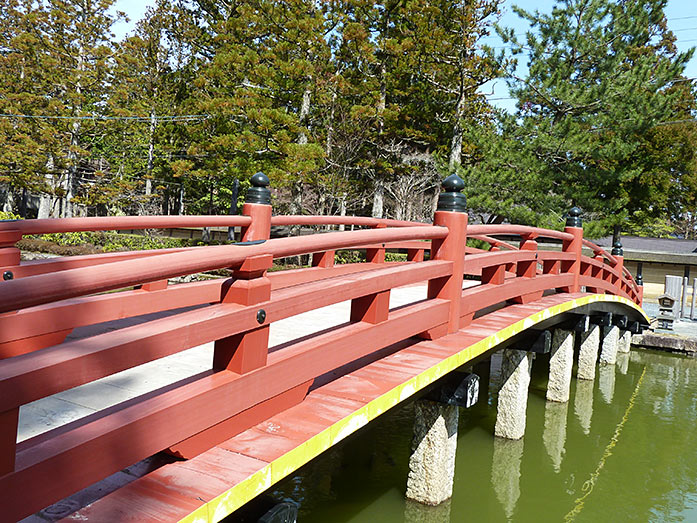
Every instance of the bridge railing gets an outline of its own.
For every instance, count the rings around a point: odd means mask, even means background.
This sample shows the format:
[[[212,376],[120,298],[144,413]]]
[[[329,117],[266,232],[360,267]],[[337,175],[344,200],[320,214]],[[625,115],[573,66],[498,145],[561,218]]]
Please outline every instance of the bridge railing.
[[[264,179],[258,179],[241,217],[219,222],[242,226],[242,244],[107,255],[107,263],[90,256],[74,266],[66,259],[45,263],[44,272],[23,272],[24,264],[6,255],[3,270],[13,272],[0,286],[0,414],[0,496],[7,519],[18,519],[163,449],[182,457],[194,456],[302,400],[314,381],[345,366],[409,344],[412,337],[435,339],[466,327],[474,315],[500,302],[528,303],[548,292],[579,292],[583,288],[617,294],[639,302],[635,284],[623,270],[619,253],[602,260],[582,256],[582,230],[579,217],[573,213],[563,232],[514,225],[468,226],[459,183],[451,177],[445,184],[433,225],[350,217],[272,217]],[[18,412],[23,405],[211,341],[215,344],[211,369],[17,444]],[[348,299],[351,303],[347,324],[269,349],[269,324]],[[81,225],[74,220],[51,224],[44,220],[0,223],[1,249],[16,249],[8,242],[20,235],[65,229],[93,230],[144,227],[182,226],[180,220],[119,220],[117,227],[104,220]],[[72,328],[166,310],[170,315],[88,337],[63,341]],[[269,240],[271,224],[318,225],[322,223],[360,226],[368,229]],[[427,284],[427,299],[390,309],[390,290],[413,284]],[[312,267],[275,273],[268,272],[274,259],[311,253]],[[222,268],[232,269],[232,278],[168,285],[167,279]],[[343,249],[364,249],[367,262],[335,266],[334,252]],[[385,262],[385,251],[390,248],[405,249],[409,257],[407,262]],[[562,251],[538,250],[537,238],[562,240]],[[465,246],[470,237],[490,244],[490,251]],[[519,235],[518,248],[495,237]],[[194,218],[196,226],[211,226],[217,220]],[[462,288],[465,274],[477,280]]]

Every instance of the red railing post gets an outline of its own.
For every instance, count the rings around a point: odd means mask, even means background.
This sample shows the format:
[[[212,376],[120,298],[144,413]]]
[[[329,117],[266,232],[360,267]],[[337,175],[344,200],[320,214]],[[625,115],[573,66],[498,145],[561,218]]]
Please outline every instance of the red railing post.
[[[0,476],[14,471],[16,452],[16,445],[18,426],[19,408],[16,408],[0,413]],[[2,272],[2,281],[8,281],[14,279],[13,267],[20,265],[20,251],[15,245],[22,237],[21,231],[13,229],[0,231],[0,272]]]
[[[14,229],[0,231],[0,269],[3,281],[14,279],[14,273],[12,267],[20,265],[20,250],[15,245],[18,241],[22,239],[22,235],[21,231]],[[15,220],[3,220],[4,224]]]
[[[356,298],[351,301],[350,322],[364,322],[372,324],[377,324],[386,321],[389,315],[390,290],[386,290],[380,292]],[[366,262],[381,264],[385,262],[385,248],[383,243],[382,247],[366,249]],[[385,223],[380,223],[374,227],[379,230],[386,228]]]
[[[527,261],[518,261],[516,267],[516,278],[535,278],[537,271],[538,262],[536,253],[535,259]],[[533,234],[522,234],[519,249],[521,251],[536,252],[538,249],[538,245]],[[535,292],[523,294],[510,300],[514,303],[526,304],[539,299],[542,297],[542,291],[535,291]]]
[[[313,267],[328,268],[334,266],[335,262],[335,250],[330,250],[332,251],[328,251],[313,253],[311,263]]]
[[[251,217],[251,223],[241,228],[241,241],[244,242],[266,240],[270,238],[271,215],[272,211],[270,196],[270,192],[268,188],[269,180],[263,173],[259,172],[252,176],[251,181],[252,185],[247,193],[246,202],[243,207],[242,214]]]
[[[310,383],[301,384],[269,401],[256,405],[257,411],[252,415],[238,414],[169,448],[170,453],[183,458],[191,458],[219,443],[275,414],[300,402],[304,398]],[[264,309],[259,308],[255,316],[260,327],[217,340],[214,346],[213,369],[221,371],[229,371],[239,374],[245,374],[266,365],[268,356],[269,326]],[[246,258],[240,267],[233,270],[233,277],[224,283],[221,290],[221,302],[248,306],[268,301],[271,296],[271,282],[267,275],[267,270],[272,267],[273,257],[270,253]],[[251,178],[252,186],[248,191],[246,201],[243,207],[243,214],[252,217],[251,224],[243,227],[241,236],[242,242],[264,241],[270,238],[271,204],[268,178],[262,173],[257,173]]]
[[[213,368],[220,370],[224,369],[243,374],[265,365],[268,353],[269,326],[266,322],[266,313],[261,309],[256,313],[260,327],[247,332],[221,339],[215,342]],[[223,285],[221,299],[222,303],[236,303],[242,305],[252,305],[269,300],[271,291],[271,283],[266,274],[272,263],[273,259],[270,254],[247,258],[241,266],[233,272],[233,278]],[[266,241],[270,237],[271,205],[268,178],[262,173],[256,173],[251,179],[252,186],[248,191],[246,201],[243,208],[243,214],[253,218],[249,225],[242,228],[242,242]]]
[[[620,291],[624,290],[623,285],[623,276],[624,262],[623,251],[621,242],[618,239],[613,245],[611,252],[616,261],[615,269],[619,275],[619,278],[613,277],[612,282]]]
[[[583,230],[582,225],[581,212],[578,207],[573,207],[568,214],[564,231],[572,235],[573,239],[563,241],[562,251],[566,253],[572,253],[576,256],[574,260],[565,260],[562,264],[562,272],[573,274],[574,279],[572,285],[564,288],[565,292],[570,292],[574,293],[580,291],[580,283],[581,262],[583,239]]]
[[[447,325],[427,331],[423,336],[429,339],[434,339],[449,333],[457,332],[461,327],[460,311],[464,273],[464,266],[468,219],[465,196],[460,192],[464,187],[464,182],[455,173],[443,180],[442,186],[444,190],[439,197],[437,209],[434,216],[434,225],[448,227],[448,234],[445,238],[432,241],[431,254],[431,260],[447,260],[453,262],[453,273],[447,277],[430,280],[428,284],[428,299],[436,298],[445,299],[450,302]]]
[[[641,272],[638,272],[638,273],[635,278],[635,281],[637,285],[638,293],[638,305],[642,307],[643,301],[644,290],[643,285],[643,276]]]

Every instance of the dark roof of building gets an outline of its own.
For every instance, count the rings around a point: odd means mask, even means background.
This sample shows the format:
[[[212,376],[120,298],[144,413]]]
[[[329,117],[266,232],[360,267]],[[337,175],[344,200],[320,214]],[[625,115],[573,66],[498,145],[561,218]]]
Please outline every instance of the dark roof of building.
[[[621,242],[625,250],[648,252],[661,252],[679,254],[684,254],[697,253],[697,240],[691,240],[667,238],[653,238],[629,236],[621,236]],[[592,241],[598,245],[609,251],[612,247],[612,236]]]

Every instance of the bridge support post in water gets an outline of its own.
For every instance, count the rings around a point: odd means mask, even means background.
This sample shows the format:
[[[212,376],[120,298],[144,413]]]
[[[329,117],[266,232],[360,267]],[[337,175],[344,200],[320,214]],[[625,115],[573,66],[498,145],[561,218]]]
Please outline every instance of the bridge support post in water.
[[[495,427],[495,435],[503,438],[516,440],[522,438],[525,431],[528,390],[534,353],[512,349],[504,349],[501,368],[501,385],[498,396],[497,417]]]
[[[581,380],[595,380],[596,366],[598,357],[598,353],[600,345],[600,326],[595,324],[591,324],[588,330],[580,335],[581,339],[578,364],[577,378]]]
[[[631,349],[631,338],[632,334],[630,330],[620,330],[619,339],[618,349],[618,353],[629,353]]]
[[[607,365],[616,365],[617,348],[619,343],[619,333],[620,329],[615,324],[602,328],[602,348],[600,356],[600,362]]]
[[[556,329],[553,331],[549,373],[549,378],[546,396],[547,401],[551,401],[564,403],[568,401],[570,394],[569,392],[572,373],[573,360],[574,335],[573,331],[561,329]]]
[[[457,432],[459,416],[458,407],[424,399],[415,402],[414,438],[409,463],[406,498],[428,505],[438,505],[452,496],[457,440]]]

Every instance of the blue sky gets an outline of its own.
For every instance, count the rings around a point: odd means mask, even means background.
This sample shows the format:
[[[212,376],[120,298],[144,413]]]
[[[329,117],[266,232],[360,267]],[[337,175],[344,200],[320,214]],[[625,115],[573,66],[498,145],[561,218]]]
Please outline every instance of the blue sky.
[[[695,8],[694,0],[668,0],[666,11],[670,29],[674,31],[677,38],[677,46],[681,52],[697,45],[697,12]],[[517,5],[528,11],[537,9],[542,12],[549,12],[554,4],[551,0],[505,0],[502,11],[501,25],[511,27],[517,32],[524,33],[528,28],[527,24],[512,11],[511,6]],[[149,6],[154,4],[154,0],[117,0],[116,9],[123,11],[129,16],[130,22],[117,24],[114,28],[117,38],[123,37],[143,15],[145,11]],[[514,101],[510,100],[505,82],[500,79],[485,86],[481,91],[490,94],[489,98],[493,104],[508,110],[513,109]],[[685,73],[688,78],[697,78],[697,52],[687,67]],[[503,45],[498,36],[494,35],[487,39],[486,43],[495,47]],[[525,57],[519,56],[520,67],[524,67]]]

